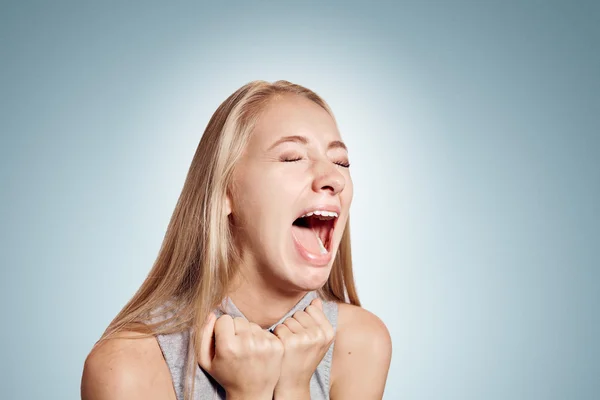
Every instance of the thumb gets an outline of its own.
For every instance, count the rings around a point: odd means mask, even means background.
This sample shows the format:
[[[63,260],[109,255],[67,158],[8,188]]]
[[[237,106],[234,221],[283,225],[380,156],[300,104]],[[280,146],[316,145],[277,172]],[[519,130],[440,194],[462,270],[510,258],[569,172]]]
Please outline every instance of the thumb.
[[[216,319],[216,315],[212,312],[210,312],[201,330],[201,340],[198,360],[201,367],[207,371],[207,372],[211,370],[212,362],[214,355],[214,330]]]

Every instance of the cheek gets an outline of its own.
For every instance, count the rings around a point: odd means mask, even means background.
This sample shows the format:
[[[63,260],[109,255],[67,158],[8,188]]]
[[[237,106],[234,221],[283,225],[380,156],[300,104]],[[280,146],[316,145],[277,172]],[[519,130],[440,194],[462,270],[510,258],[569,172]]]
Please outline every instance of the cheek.
[[[346,204],[349,206],[351,204],[353,197],[354,190],[353,183],[351,179],[348,179],[345,186],[341,196]]]
[[[246,179],[245,181],[237,184],[233,196],[233,214],[238,226],[250,227],[255,225],[255,220],[259,219],[262,210],[263,196],[264,190],[260,185],[260,181]]]
[[[261,198],[268,186],[269,179],[255,166],[250,164],[239,168],[243,171],[237,177],[235,188],[236,190],[236,202],[239,207],[246,207],[250,204],[260,203]]]
[[[265,227],[274,223],[274,216],[280,215],[282,208],[289,202],[288,193],[288,187],[284,183],[275,181],[272,176],[263,173],[261,176],[253,177],[249,177],[242,183],[237,186],[234,204],[234,213],[245,226],[256,234],[258,229],[262,231]]]

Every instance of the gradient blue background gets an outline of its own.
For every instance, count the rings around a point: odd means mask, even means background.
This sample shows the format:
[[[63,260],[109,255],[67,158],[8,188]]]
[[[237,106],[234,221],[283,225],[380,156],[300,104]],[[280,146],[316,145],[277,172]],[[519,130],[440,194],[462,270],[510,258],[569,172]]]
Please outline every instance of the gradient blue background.
[[[143,281],[156,256],[200,136],[214,110],[231,92],[249,81],[286,79],[313,88],[331,104],[350,152],[356,194],[351,213],[356,280],[363,305],[384,320],[392,335],[394,351],[384,399],[597,399],[600,388],[599,248],[600,160],[600,8],[597,2],[503,1],[438,1],[381,3],[311,2],[136,2],[14,2],[0,6],[1,244],[0,303],[3,311],[0,338],[0,399],[77,399],[83,360],[103,330]]]

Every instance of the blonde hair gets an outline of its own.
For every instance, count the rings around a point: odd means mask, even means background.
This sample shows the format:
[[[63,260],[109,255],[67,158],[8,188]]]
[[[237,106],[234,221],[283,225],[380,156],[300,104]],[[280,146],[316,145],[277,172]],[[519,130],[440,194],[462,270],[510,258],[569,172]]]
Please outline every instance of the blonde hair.
[[[299,95],[311,100],[334,116],[326,102],[311,90],[287,81],[280,80],[275,82],[255,81],[248,83],[229,96],[217,109],[211,118],[196,150],[181,193],[173,213],[157,258],[146,279],[132,298],[116,316],[97,343],[116,337],[119,332],[130,331],[144,334],[140,337],[179,332],[190,329],[191,336],[185,387],[185,399],[191,399],[197,360],[195,348],[199,348],[200,334],[196,335],[194,327],[200,327],[210,312],[219,305],[226,295],[239,264],[240,255],[234,245],[230,223],[225,211],[225,201],[232,179],[234,168],[248,141],[257,120],[269,101],[286,94]],[[353,278],[350,241],[349,218],[348,220],[328,280],[317,292],[325,300],[348,303],[360,306]],[[175,317],[159,318],[175,309]],[[161,322],[149,323],[151,317]]]

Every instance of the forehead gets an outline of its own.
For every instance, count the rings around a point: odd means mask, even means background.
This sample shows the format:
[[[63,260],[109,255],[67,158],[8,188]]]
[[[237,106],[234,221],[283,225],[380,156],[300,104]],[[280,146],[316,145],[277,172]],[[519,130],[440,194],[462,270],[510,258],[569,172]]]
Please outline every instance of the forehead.
[[[281,137],[297,135],[304,136],[310,141],[316,144],[326,144],[333,140],[340,140],[340,135],[333,117],[322,107],[310,100],[299,95],[284,95],[270,101],[261,115],[255,126],[250,139],[250,146],[265,150],[274,142]]]

